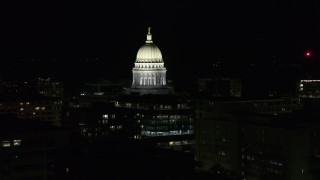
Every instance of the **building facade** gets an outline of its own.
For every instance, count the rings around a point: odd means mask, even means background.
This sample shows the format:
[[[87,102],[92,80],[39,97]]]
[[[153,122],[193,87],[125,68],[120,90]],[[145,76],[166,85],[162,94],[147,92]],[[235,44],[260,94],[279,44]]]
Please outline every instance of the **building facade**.
[[[167,87],[166,70],[160,49],[153,43],[152,38],[151,29],[149,26],[148,30],[147,39],[145,43],[139,50],[137,54],[135,64],[132,70],[133,77],[132,82],[131,89],[128,89],[129,93],[150,94],[168,94],[169,90]]]
[[[31,119],[29,121],[18,119],[14,116],[8,115],[0,115],[0,157],[0,179],[4,180],[15,179],[13,180],[24,179],[61,179],[65,174],[66,166],[62,163],[64,158],[63,153],[70,140],[67,131],[47,124],[47,123]]]
[[[125,94],[119,97],[116,103],[117,108],[131,109],[134,113],[135,124],[139,124],[141,134],[135,138],[141,139],[150,138],[162,146],[171,147],[171,148],[176,145],[189,145],[194,143],[194,130],[193,111],[190,105],[190,98],[184,95],[173,94],[173,89],[167,85],[166,70],[160,49],[153,43],[151,32],[149,26],[146,43],[138,50],[136,58],[135,65],[132,70],[132,83],[131,88],[128,88]]]
[[[194,99],[194,103],[196,118],[195,117],[196,141],[196,160],[200,162],[201,166],[199,168],[206,171],[211,171],[218,166],[228,172],[238,174],[238,176],[248,180],[279,179],[309,179],[311,166],[308,158],[310,145],[308,136],[311,134],[307,130],[306,126],[296,122],[293,112],[301,110],[302,106],[299,100],[290,98],[284,99],[252,100],[219,100],[215,98],[209,99],[205,97]]]

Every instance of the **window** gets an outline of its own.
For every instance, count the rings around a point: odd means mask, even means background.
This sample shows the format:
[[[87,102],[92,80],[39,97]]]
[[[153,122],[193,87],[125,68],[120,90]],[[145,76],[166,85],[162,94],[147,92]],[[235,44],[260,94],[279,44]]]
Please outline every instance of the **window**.
[[[20,146],[21,144],[21,140],[13,140],[13,146]]]
[[[108,120],[103,120],[102,119],[101,124],[107,124],[108,122]]]
[[[2,147],[10,147],[11,145],[10,141],[9,140],[5,140],[3,141],[2,142]]]

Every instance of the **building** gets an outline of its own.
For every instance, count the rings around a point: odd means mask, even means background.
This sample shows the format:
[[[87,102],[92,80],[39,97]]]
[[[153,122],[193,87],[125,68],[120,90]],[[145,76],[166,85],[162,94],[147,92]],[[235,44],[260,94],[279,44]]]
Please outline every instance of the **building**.
[[[52,81],[51,78],[39,78],[37,84],[37,92],[42,95],[46,97],[53,97],[63,99],[64,94],[64,90],[62,82]]]
[[[118,108],[131,109],[134,113],[134,119],[136,124],[139,124],[141,134],[136,138],[141,139],[148,138],[155,142],[162,147],[173,148],[178,145],[181,150],[182,145],[186,145],[186,146],[194,144],[194,130],[193,111],[190,105],[190,98],[184,95],[174,94],[173,88],[169,87],[167,83],[166,70],[160,49],[153,43],[151,32],[149,26],[146,43],[139,49],[136,58],[135,65],[132,70],[133,76],[131,88],[127,89],[124,94],[119,97],[116,102],[116,107]]]
[[[81,136],[90,141],[103,138],[108,139],[112,138],[123,139],[141,139],[140,126],[139,122],[136,122],[134,118],[135,117],[132,110],[123,108],[115,108],[114,103],[100,102],[94,102],[90,107],[86,107],[78,108],[68,109],[66,113],[67,117],[66,118],[65,126],[75,130],[74,132],[78,132]]]
[[[196,139],[196,160],[200,162],[201,166],[199,168],[206,171],[212,171],[217,165],[226,171],[236,173],[244,179],[260,179],[266,174],[274,173],[278,179],[288,179],[297,169],[291,168],[288,162],[285,166],[288,170],[285,175],[280,175],[279,171],[265,169],[249,174],[251,166],[246,166],[243,157],[244,151],[254,147],[268,152],[280,150],[276,146],[271,147],[272,143],[282,147],[284,145],[287,151],[279,152],[281,157],[292,161],[305,158],[305,154],[297,155],[298,151],[290,152],[296,156],[286,156],[293,146],[297,146],[292,142],[296,136],[290,136],[295,133],[300,133],[303,138],[307,136],[305,129],[297,130],[291,126],[287,128],[276,123],[276,120],[283,120],[277,116],[283,116],[283,114],[289,114],[302,108],[299,99],[294,99],[290,98],[280,99],[252,100],[238,99],[222,99],[202,97],[197,97],[193,99],[196,117],[195,119]],[[254,130],[264,129],[264,133],[268,131],[268,137],[269,141],[261,142],[254,144],[251,140],[261,136]],[[263,161],[271,160],[273,155],[269,154],[262,157]],[[278,132],[283,132],[283,139],[273,137]],[[299,145],[305,145],[303,140],[299,139]],[[304,171],[309,168],[306,164]],[[275,160],[279,157],[275,155]],[[281,141],[281,143],[275,141],[277,140]]]
[[[311,179],[310,166],[311,166],[310,159],[310,140],[308,128],[302,124],[292,121],[296,120],[291,116],[294,114],[282,115],[274,115],[270,114],[268,115],[256,114],[252,115],[246,114],[241,118],[242,122],[240,135],[241,141],[240,145],[241,149],[241,176],[246,179],[251,180],[257,179],[260,180],[268,179],[283,180],[307,180]]]
[[[306,108],[298,98],[271,99],[259,100],[222,99],[202,97],[196,97],[194,102],[196,117],[195,121],[196,137],[196,160],[200,162],[199,169],[207,171],[217,171],[216,167],[220,167],[219,172],[223,171],[227,173],[235,172],[240,178],[248,180],[280,179],[283,180],[299,180],[310,179],[315,180],[320,178],[319,170],[320,166],[319,162],[320,154],[319,132],[320,126],[318,121],[319,117],[319,109],[311,108]]]
[[[30,94],[28,95],[3,96],[0,96],[0,114],[8,114],[8,113],[16,115],[20,119],[38,119],[44,121],[56,126],[61,126],[61,113],[62,103],[61,99],[57,98],[49,97],[44,97],[40,95],[36,94]]]
[[[298,88],[297,86],[298,92],[298,96],[301,98],[320,98],[320,80],[300,80],[299,84],[298,82]]]
[[[320,105],[320,80],[300,80],[297,84],[296,94],[301,100],[305,108],[311,109],[309,108],[319,109]]]
[[[169,88],[167,87],[166,70],[160,49],[153,43],[152,38],[151,29],[149,26],[148,30],[147,39],[145,43],[139,50],[137,54],[135,64],[132,70],[133,77],[132,82],[131,88],[127,90],[127,93],[137,93],[142,95],[145,94],[169,94]]]
[[[0,84],[0,93],[3,94],[9,95],[24,94],[30,93],[34,92],[34,84],[30,82],[26,81],[2,81]]]
[[[113,81],[105,80],[100,80],[96,82],[86,83],[84,85],[84,89],[77,98],[71,99],[69,103],[69,107],[71,108],[86,107],[91,107],[92,103],[99,102],[114,102],[117,98],[123,92],[124,86],[125,88],[128,83],[124,80]]]
[[[0,169],[0,179],[6,180],[33,179],[60,179],[65,173],[65,168],[62,162],[62,155],[65,148],[69,142],[67,132],[59,128],[47,124],[47,123],[31,119],[27,121],[19,119],[11,115],[1,115],[0,118]]]
[[[198,92],[200,93],[204,93],[209,94],[216,97],[242,97],[242,83],[240,78],[199,78],[198,81]]]

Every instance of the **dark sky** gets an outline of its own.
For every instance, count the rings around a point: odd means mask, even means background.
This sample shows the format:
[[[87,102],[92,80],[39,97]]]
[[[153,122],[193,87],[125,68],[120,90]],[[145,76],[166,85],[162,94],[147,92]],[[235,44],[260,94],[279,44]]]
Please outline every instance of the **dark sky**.
[[[57,1],[21,2],[1,2],[0,6],[1,30],[0,40],[1,50],[1,62],[14,57],[40,57],[44,59],[55,57],[79,58],[84,57],[101,57],[108,61],[116,61],[132,65],[139,47],[143,45],[148,26],[151,26],[154,42],[161,49],[164,59],[168,66],[191,65],[195,62],[205,63],[219,61],[236,63],[243,62],[271,62],[274,58],[278,61],[299,61],[305,50],[312,50],[314,59],[319,51],[320,33],[320,1],[316,0],[284,1],[274,0],[252,1],[229,1],[179,0],[149,1],[145,0],[135,1],[111,1],[91,2],[75,1],[71,3]]]

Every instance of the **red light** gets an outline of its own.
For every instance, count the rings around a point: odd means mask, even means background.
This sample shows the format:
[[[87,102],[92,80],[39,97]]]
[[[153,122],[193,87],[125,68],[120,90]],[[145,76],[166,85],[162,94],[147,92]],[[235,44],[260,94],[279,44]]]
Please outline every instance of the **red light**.
[[[310,53],[309,51],[305,53],[306,58],[307,57],[310,57],[311,55],[311,51]]]

